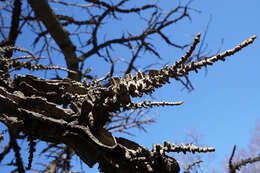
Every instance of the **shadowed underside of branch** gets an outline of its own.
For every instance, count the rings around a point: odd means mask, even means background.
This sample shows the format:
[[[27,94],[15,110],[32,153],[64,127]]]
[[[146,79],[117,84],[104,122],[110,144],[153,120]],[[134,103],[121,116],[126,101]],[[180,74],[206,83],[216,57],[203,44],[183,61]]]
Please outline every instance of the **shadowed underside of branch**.
[[[90,167],[99,162],[100,171],[107,172],[162,172],[177,173],[180,169],[176,160],[165,153],[170,152],[211,152],[215,150],[214,148],[202,148],[191,145],[178,145],[165,142],[164,146],[158,145],[154,145],[152,150],[149,150],[132,141],[122,138],[115,138],[109,131],[104,128],[107,123],[109,123],[114,113],[141,108],[156,106],[174,106],[182,104],[184,102],[152,102],[132,103],[131,98],[136,96],[141,97],[145,94],[151,94],[156,88],[161,87],[172,78],[177,80],[192,71],[197,72],[201,67],[211,65],[220,60],[224,61],[226,57],[230,56],[236,53],[253,42],[256,37],[255,35],[232,49],[211,57],[197,61],[187,62],[194,50],[200,39],[200,34],[198,34],[190,48],[184,56],[170,67],[164,67],[159,70],[149,70],[147,74],[142,72],[138,72],[134,75],[128,74],[123,77],[112,77],[107,84],[103,85],[99,81],[91,82],[79,82],[66,78],[58,80],[51,80],[43,79],[30,75],[23,76],[15,75],[12,79],[9,75],[10,69],[15,68],[20,59],[9,59],[5,57],[5,53],[11,49],[19,49],[12,47],[1,47],[0,52],[1,57],[0,64],[1,75],[0,90],[0,121],[12,130],[12,136],[19,136],[21,133],[29,137],[31,145],[31,152],[33,152],[33,139],[38,139],[49,142],[65,144],[73,148],[77,155]],[[26,67],[23,63],[21,66]],[[27,61],[27,65],[31,63]]]

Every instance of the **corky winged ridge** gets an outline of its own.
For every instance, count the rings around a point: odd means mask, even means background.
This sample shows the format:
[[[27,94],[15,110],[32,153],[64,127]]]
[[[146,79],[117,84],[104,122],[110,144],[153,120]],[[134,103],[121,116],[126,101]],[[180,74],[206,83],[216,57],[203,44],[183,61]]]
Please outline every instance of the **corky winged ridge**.
[[[166,66],[159,70],[151,70],[147,73],[141,72],[137,72],[135,75],[127,74],[123,77],[111,77],[107,84],[101,85],[102,79],[89,82],[77,82],[67,78],[56,80],[48,80],[29,75],[22,76],[16,74],[12,79],[10,72],[15,71],[21,68],[27,68],[35,70],[48,68],[46,67],[33,64],[29,61],[25,63],[19,62],[20,58],[6,58],[5,53],[13,49],[17,51],[24,51],[20,48],[10,47],[2,47],[0,50],[0,72],[1,76],[0,85],[0,121],[2,122],[17,135],[22,133],[33,139],[38,139],[49,142],[62,143],[72,147],[76,154],[90,167],[99,162],[99,169],[104,172],[155,172],[176,173],[180,171],[179,165],[175,159],[165,154],[168,152],[210,152],[215,151],[215,148],[209,147],[203,148],[192,145],[177,145],[173,143],[164,142],[164,145],[156,144],[150,150],[132,141],[122,138],[116,138],[109,131],[104,128],[105,124],[110,121],[114,113],[122,111],[155,106],[176,105],[182,104],[184,102],[143,102],[132,103],[131,97],[141,97],[145,94],[150,94],[173,78],[177,80],[181,77],[186,76],[192,71],[196,72],[203,67],[213,65],[216,61],[225,60],[225,58],[232,55],[253,42],[256,37],[255,35],[232,49],[208,58],[196,61],[188,61],[200,40],[200,32],[196,37],[190,48],[182,58],[171,66]]]

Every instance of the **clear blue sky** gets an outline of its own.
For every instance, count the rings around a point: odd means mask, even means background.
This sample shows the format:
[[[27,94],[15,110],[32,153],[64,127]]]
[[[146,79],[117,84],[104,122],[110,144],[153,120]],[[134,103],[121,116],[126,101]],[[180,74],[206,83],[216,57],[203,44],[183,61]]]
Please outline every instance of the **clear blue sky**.
[[[203,134],[203,140],[199,142],[204,146],[211,146],[216,147],[214,158],[211,162],[210,168],[217,168],[221,170],[223,166],[222,161],[230,155],[230,154],[235,143],[240,148],[246,148],[251,136],[254,131],[255,125],[260,116],[259,102],[260,94],[259,90],[260,88],[260,59],[259,54],[260,42],[258,37],[253,45],[249,46],[242,51],[233,56],[228,58],[225,62],[218,62],[214,67],[209,67],[207,75],[205,75],[205,70],[202,70],[196,75],[192,73],[190,78],[195,88],[191,93],[186,90],[181,90],[183,86],[171,79],[171,84],[157,90],[154,95],[157,101],[177,101],[184,100],[184,105],[177,107],[163,107],[154,109],[151,115],[158,114],[156,118],[157,122],[147,127],[148,133],[142,132],[138,130],[133,131],[137,136],[129,138],[138,142],[138,143],[150,148],[153,143],[163,143],[164,140],[178,142],[184,141],[186,137],[184,132],[196,130],[198,134]],[[222,50],[229,49],[253,35],[260,36],[260,24],[259,20],[260,16],[260,0],[254,0],[245,1],[241,0],[231,0],[227,1],[223,0],[194,0],[191,6],[202,11],[200,14],[192,12],[192,22],[185,20],[177,24],[169,35],[178,43],[190,43],[198,32],[203,32],[211,15],[212,19],[206,40],[209,50],[215,51],[219,48],[221,39],[225,39]],[[162,47],[159,40],[157,50],[163,54],[163,62],[172,63],[184,54],[185,51],[181,52],[162,45]],[[109,71],[108,65],[107,67],[94,58],[89,60],[88,64],[94,63],[98,63],[98,68],[92,70],[97,73],[100,77]],[[167,9],[176,7],[174,3],[170,0],[162,0],[161,5]],[[149,61],[149,54],[136,62],[141,63]],[[133,21],[129,20],[130,29],[139,26]],[[117,25],[115,24],[105,29],[113,32]],[[124,57],[127,53],[123,51],[118,51],[118,56]],[[97,169],[85,169],[89,173],[96,173]],[[19,43],[23,46],[24,42],[21,39]],[[59,60],[57,63],[62,64]],[[115,134],[119,136],[123,134]]]

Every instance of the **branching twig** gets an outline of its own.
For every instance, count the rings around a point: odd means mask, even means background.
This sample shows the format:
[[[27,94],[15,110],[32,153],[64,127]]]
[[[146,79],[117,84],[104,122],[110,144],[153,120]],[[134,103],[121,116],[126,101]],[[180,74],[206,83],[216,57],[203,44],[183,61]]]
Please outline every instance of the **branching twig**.
[[[234,163],[233,164],[233,160],[232,162],[235,152],[236,148],[236,144],[233,148],[232,153],[229,159],[229,173],[236,173],[236,171],[237,171],[243,166],[247,166],[245,165],[255,163],[260,161],[260,155],[252,158],[243,159]]]
[[[186,167],[185,166],[184,173],[190,173],[190,169],[194,166],[204,161],[201,160],[197,160],[193,162]]]

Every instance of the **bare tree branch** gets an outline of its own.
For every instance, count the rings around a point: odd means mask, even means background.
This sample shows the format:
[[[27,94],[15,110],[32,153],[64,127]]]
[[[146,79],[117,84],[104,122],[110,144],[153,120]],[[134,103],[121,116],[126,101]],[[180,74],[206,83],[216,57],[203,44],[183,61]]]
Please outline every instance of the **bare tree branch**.
[[[48,4],[47,0],[40,1],[34,0],[28,0],[37,17],[38,18],[43,22],[48,31],[51,35],[63,53],[65,57],[68,68],[69,69],[78,72],[78,74],[69,73],[69,77],[72,79],[76,80],[80,80],[79,67],[78,60],[75,52],[76,48],[71,41],[69,37],[69,35],[64,29]]]
[[[0,43],[0,46],[14,46],[17,38],[20,31],[19,30],[19,26],[20,20],[19,18],[21,14],[21,8],[22,4],[20,0],[15,0],[14,3],[12,13],[11,27],[9,32],[8,39],[9,40],[4,40],[4,41]],[[7,51],[6,57],[11,57],[12,55],[12,51],[8,52]]]
[[[25,172],[24,168],[23,163],[20,152],[20,148],[18,144],[17,143],[15,136],[16,136],[15,132],[12,131],[14,130],[9,128],[10,139],[10,143],[13,150],[14,150],[16,162],[15,164],[17,167],[17,169],[19,173],[23,173]]]
[[[201,160],[197,160],[193,162],[185,168],[184,173],[190,173],[190,169],[194,166],[204,161]]]
[[[200,32],[195,38],[185,55],[169,67],[165,66],[157,71],[152,69],[142,73],[135,64],[142,54],[147,52],[158,58],[162,58],[153,39],[157,36],[170,47],[181,49],[187,48],[188,44],[180,45],[168,37],[167,28],[186,18],[191,20],[189,12],[195,10],[190,7],[191,0],[184,5],[180,4],[175,8],[165,13],[156,3],[137,6],[128,6],[128,0],[109,1],[91,0],[82,0],[77,3],[60,0],[45,0],[41,1],[29,0],[23,7],[20,0],[6,1],[4,6],[0,7],[5,13],[10,14],[11,18],[7,19],[0,14],[0,33],[4,41],[0,45],[0,120],[9,130],[10,140],[0,155],[0,162],[13,148],[15,160],[8,164],[16,167],[14,171],[25,172],[25,166],[21,155],[20,142],[28,138],[29,153],[27,169],[33,170],[33,158],[36,151],[36,140],[47,142],[47,147],[43,149],[41,153],[48,153],[47,161],[42,172],[71,172],[71,160],[75,154],[90,167],[98,163],[100,171],[107,173],[113,172],[118,173],[151,172],[176,173],[180,171],[179,165],[175,158],[166,154],[174,152],[192,153],[213,152],[216,148],[208,147],[199,147],[192,144],[182,145],[166,142],[162,145],[156,143],[150,150],[128,139],[113,136],[112,132],[126,132],[130,128],[135,127],[145,130],[144,125],[154,122],[153,117],[146,117],[143,109],[158,106],[178,106],[184,102],[171,102],[132,101],[133,97],[141,97],[145,94],[151,94],[158,88],[169,82],[170,78],[183,82],[183,86],[189,87],[189,73],[193,71],[197,72],[201,68],[211,65],[232,55],[254,42],[256,36],[252,37],[230,50],[225,51],[214,56],[194,60],[193,56],[200,56],[201,47],[196,55],[196,48],[200,40]],[[101,33],[106,23],[112,21],[120,21],[120,15],[133,15],[138,17],[145,26],[142,30],[135,32],[125,30],[118,34],[107,39],[106,32]],[[110,73],[100,79],[91,74],[87,63],[87,58],[96,56],[103,58],[110,67]],[[30,75],[23,76],[15,73],[22,68],[30,70],[62,70],[68,72],[68,78],[62,78],[56,71],[56,79],[42,78]],[[123,78],[114,75],[116,64],[116,45],[126,48],[131,54],[128,60],[121,58],[123,62],[128,62]],[[32,34],[31,42],[36,50],[33,54],[27,49],[16,47],[15,43],[22,30],[23,26],[27,26]],[[55,5],[65,7],[71,7],[82,10],[84,17],[58,11],[53,12]],[[52,51],[64,54],[67,69],[54,65]],[[254,162],[259,158],[255,158],[230,166],[236,170],[243,165]],[[44,53],[49,59],[50,65],[41,64]],[[199,162],[188,165],[187,170]],[[131,74],[132,69],[138,72],[135,74]],[[56,44],[50,44],[54,40]],[[81,82],[82,77],[86,79]],[[86,81],[93,78],[91,82]],[[6,23],[11,23],[9,27]],[[8,38],[5,33],[9,33]],[[15,50],[17,54],[12,54]]]
[[[258,156],[251,158],[250,157],[246,159],[243,159],[234,163],[233,164],[233,160],[232,162],[235,153],[236,147],[236,145],[235,145],[232,151],[232,153],[229,159],[229,173],[236,173],[236,171],[239,171],[242,166],[245,166],[249,164],[255,163],[260,161],[260,156]]]

